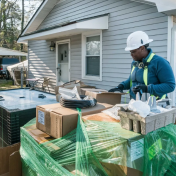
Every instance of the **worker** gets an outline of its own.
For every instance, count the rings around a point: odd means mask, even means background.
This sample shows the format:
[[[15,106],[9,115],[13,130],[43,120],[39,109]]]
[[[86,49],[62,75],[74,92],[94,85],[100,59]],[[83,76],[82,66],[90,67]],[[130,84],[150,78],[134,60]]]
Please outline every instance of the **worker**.
[[[149,39],[149,37],[145,32],[141,31],[137,31],[131,34],[130,34],[127,40],[127,46],[125,49],[126,51],[130,51],[133,61],[131,65],[131,73],[128,79],[125,81],[121,83],[115,88],[109,90],[109,92],[114,92],[116,91],[123,92],[123,90],[129,90],[131,100],[132,99],[136,99],[136,93],[139,92],[141,96],[142,94],[143,93],[148,93],[152,96],[153,95],[158,99],[162,99],[166,98],[166,94],[173,92],[175,88],[175,80],[173,72],[171,67],[168,61],[165,59],[153,53],[152,49],[148,48],[149,47],[149,43],[153,42],[153,39]]]

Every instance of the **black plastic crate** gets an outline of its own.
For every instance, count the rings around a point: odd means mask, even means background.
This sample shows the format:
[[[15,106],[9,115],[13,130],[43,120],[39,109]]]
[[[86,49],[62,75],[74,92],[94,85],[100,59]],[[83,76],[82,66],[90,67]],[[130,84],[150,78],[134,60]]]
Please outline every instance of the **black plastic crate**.
[[[11,110],[4,108],[0,106],[0,138],[3,139],[4,143],[8,145],[11,145],[20,142],[20,127],[24,126],[24,125],[32,119],[36,117],[36,108],[29,109],[25,110],[15,109]],[[2,141],[1,144],[2,146]]]

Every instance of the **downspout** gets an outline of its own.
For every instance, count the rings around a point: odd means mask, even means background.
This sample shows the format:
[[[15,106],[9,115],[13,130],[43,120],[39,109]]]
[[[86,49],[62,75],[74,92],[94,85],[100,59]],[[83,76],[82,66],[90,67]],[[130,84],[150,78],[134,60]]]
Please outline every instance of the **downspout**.
[[[173,32],[172,33],[173,25],[173,16],[168,16],[168,32],[167,36],[168,34],[167,39],[167,59],[169,63],[170,63],[173,70],[174,72],[174,63],[173,65],[174,61],[172,56],[173,48],[172,50],[173,44],[174,44],[172,40]],[[172,93],[168,95],[171,100],[172,98],[172,105],[175,106],[175,91],[173,92]],[[174,74],[175,76],[175,73]]]
[[[171,60],[171,65],[174,73],[175,79],[176,77],[176,48],[175,50],[176,46],[176,25],[174,25],[172,29],[172,45]],[[176,89],[172,94],[173,107],[174,105],[175,107],[176,101]]]
[[[173,16],[168,16],[168,30],[167,45],[167,59],[170,64],[171,61],[171,53],[172,39],[172,35],[173,21]]]
[[[27,60],[28,60],[27,73],[27,80],[29,77],[29,40],[27,44],[28,51]],[[26,83],[27,85],[27,82]]]

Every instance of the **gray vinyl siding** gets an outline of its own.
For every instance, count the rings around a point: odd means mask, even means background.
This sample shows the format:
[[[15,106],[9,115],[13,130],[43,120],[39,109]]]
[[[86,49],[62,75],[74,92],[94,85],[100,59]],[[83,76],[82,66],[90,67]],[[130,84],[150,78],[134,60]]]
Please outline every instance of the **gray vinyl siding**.
[[[49,77],[50,79],[50,88],[52,91],[53,93],[54,87],[56,84],[55,76],[56,68],[56,57],[54,52],[48,51],[50,50],[49,45],[50,47],[50,42],[42,41],[30,41],[28,42],[29,48],[28,46],[29,59],[29,63],[28,61],[29,67],[29,78],[36,78]]]
[[[38,29],[43,29],[64,22],[69,21],[73,21],[81,19],[95,16],[109,13],[109,29],[102,32],[103,48],[103,81],[82,80],[88,84],[97,86],[97,88],[107,89],[107,90],[118,85],[120,83],[128,78],[130,73],[130,67],[132,60],[129,52],[125,52],[124,48],[126,47],[126,40],[129,34],[135,31],[140,30],[144,31],[155,41],[151,45],[151,47],[155,53],[167,59],[167,28],[168,20],[167,15],[157,12],[157,7],[127,0],[83,0],[75,0],[71,1],[67,0],[63,2],[56,5]],[[71,56],[71,79],[81,79],[81,33],[79,37],[74,39],[71,43],[71,50],[74,49],[74,51]],[[55,57],[51,58],[55,65]],[[43,50],[38,48],[38,52],[41,52]],[[47,52],[53,55],[53,53]],[[40,68],[37,69],[40,71]]]
[[[40,41],[29,41],[29,78],[36,78],[49,77],[50,79],[50,88],[52,92],[54,92],[54,88],[56,85],[56,52],[49,51],[50,49],[50,42],[44,40]],[[67,38],[54,39],[57,41],[59,40],[70,39],[71,51],[70,50],[71,59],[71,63],[70,61],[71,66],[70,73],[71,77],[69,78],[72,80],[77,79],[81,79],[81,73],[80,75],[81,69],[81,63],[79,58],[81,57],[81,35],[75,35],[77,36],[65,37]]]

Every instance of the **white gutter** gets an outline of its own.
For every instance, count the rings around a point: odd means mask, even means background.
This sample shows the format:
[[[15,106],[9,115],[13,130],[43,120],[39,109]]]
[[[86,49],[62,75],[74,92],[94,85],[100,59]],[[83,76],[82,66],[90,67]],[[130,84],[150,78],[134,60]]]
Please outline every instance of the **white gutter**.
[[[167,59],[170,63],[171,61],[171,54],[172,40],[172,35],[173,21],[173,16],[168,16],[168,30],[167,45]]]
[[[28,47],[28,54],[27,58],[28,62],[28,67],[27,70],[28,68],[27,73],[27,78],[29,78],[29,43],[27,47]]]
[[[108,23],[109,17],[110,16],[107,15],[103,16],[87,20],[78,22],[79,23],[72,24],[54,29],[53,29],[46,31],[38,33],[36,33],[29,35],[20,37],[17,42],[20,43],[22,43],[31,40],[47,40],[61,37],[71,35],[80,34],[83,32],[95,30],[99,30],[108,29]]]
[[[173,16],[168,16],[168,29],[167,36],[168,34],[167,39],[167,61],[172,65],[171,53],[172,51],[172,35],[173,21]],[[170,93],[169,95],[168,93],[168,97],[172,99],[172,100],[176,99],[173,97],[175,97],[174,93]]]

